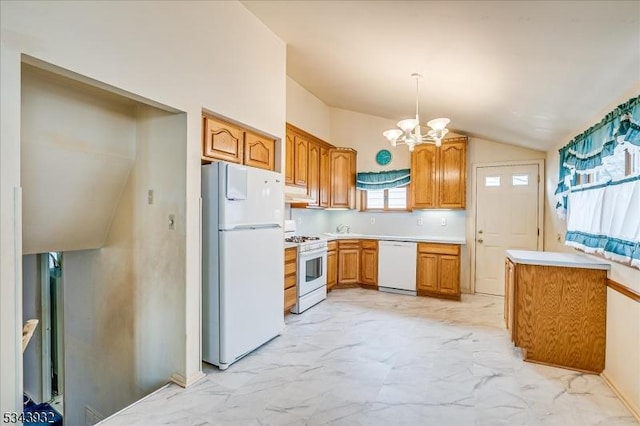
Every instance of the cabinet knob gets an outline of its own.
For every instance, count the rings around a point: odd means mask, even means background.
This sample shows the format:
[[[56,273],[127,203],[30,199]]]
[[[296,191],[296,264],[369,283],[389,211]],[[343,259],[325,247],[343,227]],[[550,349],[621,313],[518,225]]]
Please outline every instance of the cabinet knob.
[[[477,240],[477,242],[482,243],[483,242],[483,238],[482,240],[481,238]]]

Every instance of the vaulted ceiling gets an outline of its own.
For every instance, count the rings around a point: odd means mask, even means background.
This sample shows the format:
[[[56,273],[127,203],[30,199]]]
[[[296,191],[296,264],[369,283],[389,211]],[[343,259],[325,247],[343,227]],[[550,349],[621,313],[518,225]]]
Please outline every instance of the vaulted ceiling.
[[[415,112],[415,84],[410,75],[417,71],[425,77],[420,84],[420,115],[423,126],[429,119],[443,116],[451,118],[450,128],[456,132],[543,150],[547,150],[586,128],[628,94],[640,92],[640,1],[268,1],[260,0],[241,2],[287,44],[287,74],[329,106],[397,120],[411,117]]]

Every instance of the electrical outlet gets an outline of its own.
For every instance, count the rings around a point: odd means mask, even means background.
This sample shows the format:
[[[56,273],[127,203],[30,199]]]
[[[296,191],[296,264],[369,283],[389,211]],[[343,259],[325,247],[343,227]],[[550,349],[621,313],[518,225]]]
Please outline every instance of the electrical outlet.
[[[447,224],[446,218],[441,218],[441,226],[446,226]]]
[[[418,226],[422,226],[424,222],[423,218],[418,218],[417,220],[417,224]]]
[[[370,218],[370,222],[372,225],[375,224],[375,219],[376,218],[372,217]]]

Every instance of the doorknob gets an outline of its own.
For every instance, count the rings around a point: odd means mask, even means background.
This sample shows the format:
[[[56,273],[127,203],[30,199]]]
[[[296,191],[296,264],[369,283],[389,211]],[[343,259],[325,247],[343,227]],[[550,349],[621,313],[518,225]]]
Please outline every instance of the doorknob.
[[[483,238],[482,240],[481,238],[477,240],[477,242],[482,243],[483,242]]]
[[[479,230],[478,232],[479,234],[483,234],[483,230]]]

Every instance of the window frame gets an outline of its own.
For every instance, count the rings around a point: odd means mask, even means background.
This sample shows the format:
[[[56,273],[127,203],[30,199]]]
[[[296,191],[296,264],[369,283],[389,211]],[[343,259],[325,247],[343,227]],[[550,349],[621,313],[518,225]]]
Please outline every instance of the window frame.
[[[389,189],[384,189],[383,198],[383,208],[367,208],[367,190],[360,190],[361,194],[360,211],[377,212],[412,212],[411,203],[411,183],[397,188],[406,188],[406,207],[402,209],[396,208],[388,208],[389,192],[388,194]]]

